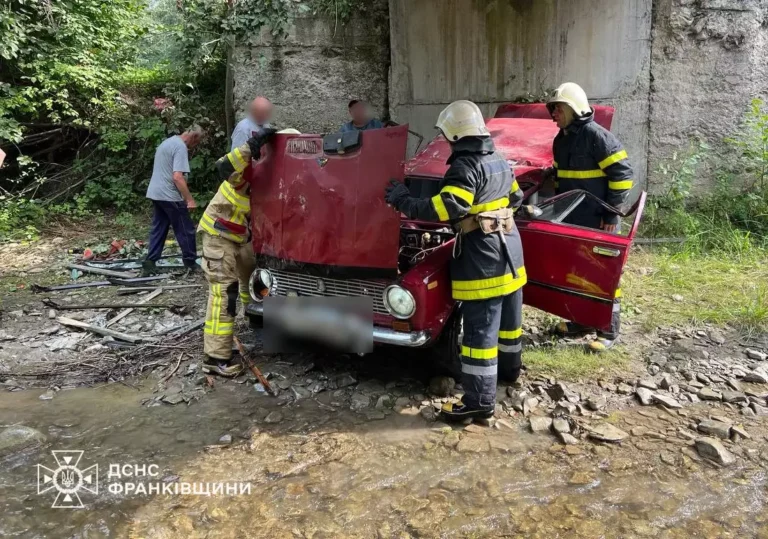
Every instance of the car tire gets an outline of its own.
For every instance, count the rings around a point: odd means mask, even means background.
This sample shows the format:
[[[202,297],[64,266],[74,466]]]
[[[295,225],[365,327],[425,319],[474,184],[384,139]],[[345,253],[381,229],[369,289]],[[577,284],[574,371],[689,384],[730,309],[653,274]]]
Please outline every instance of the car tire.
[[[441,374],[447,375],[452,377],[459,383],[461,376],[461,342],[463,334],[463,321],[460,307],[452,315],[446,324],[441,334],[440,338],[433,348],[432,357],[433,362]]]
[[[252,316],[248,315],[249,323],[250,327],[253,329],[259,329],[263,328],[263,317],[261,316]]]

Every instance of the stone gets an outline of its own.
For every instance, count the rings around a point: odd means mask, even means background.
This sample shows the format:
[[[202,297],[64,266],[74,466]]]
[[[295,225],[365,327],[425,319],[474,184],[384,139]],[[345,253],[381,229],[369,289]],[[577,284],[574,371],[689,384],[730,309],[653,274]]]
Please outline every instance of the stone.
[[[515,427],[509,422],[507,420],[503,419],[498,419],[495,426],[498,429],[502,427],[506,429],[514,430]]]
[[[677,465],[676,464],[676,458],[675,454],[668,451],[664,451],[660,454],[660,458],[662,462],[671,466]]]
[[[564,383],[561,382],[554,385],[546,390],[548,394],[553,401],[557,402],[562,400],[566,400],[572,403],[576,403],[580,400],[578,395],[574,392],[569,389]]]
[[[556,433],[570,433],[571,429],[570,430],[570,425],[568,420],[564,418],[556,418],[553,420],[552,427]]]
[[[472,436],[470,437],[463,437],[456,446],[456,450],[459,452],[479,453],[488,452],[490,449],[490,444],[486,439],[478,437]]]
[[[352,395],[350,406],[352,410],[361,410],[366,408],[370,406],[370,396],[359,393],[356,393]]]
[[[383,395],[379,397],[375,406],[376,409],[382,409],[390,406],[391,402],[391,397],[388,395]]]
[[[730,425],[719,421],[711,420],[704,420],[698,424],[697,429],[698,431],[708,435],[717,437],[723,439],[728,439],[730,435]]]
[[[695,446],[698,453],[702,457],[713,461],[724,466],[727,466],[734,463],[736,459],[722,444],[720,441],[714,438],[700,438],[695,441]]]
[[[51,309],[49,310],[47,315],[49,319],[55,319],[57,315],[55,310]]]
[[[562,443],[567,446],[577,445],[579,440],[572,435],[568,433],[564,432],[559,432],[558,435],[559,438]]]
[[[430,394],[440,397],[450,397],[455,387],[455,381],[452,377],[442,376],[440,377],[435,377],[430,380],[429,389]]]
[[[549,431],[551,427],[553,422],[552,418],[543,416],[531,416],[529,420],[531,431],[534,433],[545,433]]]
[[[231,444],[233,439],[231,435],[227,434],[222,436],[219,439],[219,443],[222,444],[227,444],[225,445]]]
[[[49,389],[43,394],[39,396],[40,401],[41,400],[51,400],[54,398],[55,394],[54,390]]]
[[[756,370],[749,372],[743,377],[743,381],[753,383],[761,383],[763,384],[768,383],[768,374],[761,370]]]
[[[670,297],[676,302],[682,302],[684,301],[684,297],[682,295],[676,294],[674,294]]]
[[[336,377],[331,385],[331,389],[340,389],[356,384],[357,380],[351,375],[346,373]]]
[[[720,345],[725,344],[726,340],[722,333],[718,330],[710,330],[708,335],[710,340],[715,344]]]
[[[748,401],[747,396],[743,393],[739,391],[734,391],[726,390],[722,392],[722,400],[727,403],[733,403],[746,402]]]
[[[443,445],[449,448],[455,448],[460,441],[460,434],[456,431],[451,430],[451,431],[447,433],[444,437],[442,441]]]
[[[694,390],[699,390],[706,386],[702,383],[695,380],[692,381],[690,381],[688,387],[690,388],[694,388]]]
[[[763,416],[768,415],[768,408],[765,407],[753,402],[753,403],[750,404],[751,411],[752,410],[756,416]]]
[[[269,424],[273,424],[280,423],[283,419],[283,414],[278,411],[271,411],[266,417],[264,421]]]
[[[376,410],[371,410],[373,411],[368,411],[364,413],[365,416],[367,420],[382,420],[386,418],[386,414],[384,412]]]
[[[664,406],[668,408],[682,408],[682,406],[677,400],[670,396],[665,395],[657,393],[653,395],[653,401]]]
[[[606,398],[603,396],[598,396],[596,397],[590,397],[587,402],[587,406],[590,410],[597,411],[601,410],[606,406],[607,402]]]
[[[645,379],[638,382],[638,386],[642,388],[646,388],[651,390],[655,390],[658,389],[658,386],[654,380],[649,379]]]
[[[475,423],[471,423],[471,424],[466,426],[463,430],[467,433],[476,434],[485,434],[488,432],[488,428]]]
[[[599,380],[598,385],[603,389],[604,389],[608,391],[614,392],[618,389],[617,388],[616,384],[614,384],[605,380]]]
[[[568,483],[571,485],[588,485],[594,482],[594,478],[590,474],[586,472],[580,472],[576,471],[569,478]]]
[[[422,418],[428,421],[434,421],[437,419],[438,413],[435,408],[430,405],[422,408],[419,412]]]
[[[620,442],[628,437],[630,435],[622,430],[608,423],[603,423],[588,429],[588,433],[589,437],[600,441],[611,442]]]
[[[553,412],[553,416],[567,416],[575,413],[577,409],[577,405],[574,404],[567,401],[560,401],[556,406]]]
[[[642,436],[648,433],[649,429],[647,427],[643,426],[635,426],[637,427],[633,427],[630,431],[633,436]]]
[[[643,406],[647,406],[652,404],[653,400],[653,392],[649,389],[645,387],[638,387],[636,391],[636,396]]]
[[[41,445],[46,439],[45,435],[39,431],[35,429],[21,425],[9,427],[0,432],[0,455],[8,455],[22,450]]]
[[[697,395],[701,400],[708,401],[718,401],[722,400],[722,395],[710,388],[706,387],[698,391]]]
[[[659,385],[660,389],[669,390],[674,383],[674,380],[670,373],[662,373],[661,378]]]
[[[300,400],[310,398],[312,394],[309,390],[303,387],[297,386],[292,386],[291,389],[293,393],[295,400]]]
[[[762,352],[757,350],[749,349],[746,352],[747,357],[752,360],[762,361],[766,361],[768,358],[768,354]]]
[[[744,428],[740,425],[735,425],[731,426],[731,434],[734,435],[734,434],[746,439],[751,439],[751,437]]]
[[[624,383],[620,383],[617,388],[617,392],[620,394],[626,395],[630,395],[634,392],[633,387],[629,385]]]
[[[534,397],[523,400],[522,411],[524,415],[528,415],[534,411],[537,407],[539,403],[538,399]]]
[[[648,367],[648,371],[651,375],[655,375],[659,373],[660,371],[660,367],[657,365],[653,364]]]
[[[702,373],[697,373],[696,376],[697,381],[703,384],[707,385],[711,384],[711,380],[705,375]]]

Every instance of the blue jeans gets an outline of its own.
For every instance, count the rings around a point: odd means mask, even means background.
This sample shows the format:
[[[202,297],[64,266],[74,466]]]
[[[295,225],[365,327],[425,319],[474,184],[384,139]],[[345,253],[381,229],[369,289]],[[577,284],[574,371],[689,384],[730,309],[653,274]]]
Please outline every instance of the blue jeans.
[[[169,227],[173,228],[174,234],[182,252],[183,264],[188,267],[194,266],[197,257],[196,248],[195,228],[192,222],[185,202],[156,201],[152,199],[153,207],[153,218],[150,233],[147,260],[155,262],[161,257],[163,248],[167,237]]]

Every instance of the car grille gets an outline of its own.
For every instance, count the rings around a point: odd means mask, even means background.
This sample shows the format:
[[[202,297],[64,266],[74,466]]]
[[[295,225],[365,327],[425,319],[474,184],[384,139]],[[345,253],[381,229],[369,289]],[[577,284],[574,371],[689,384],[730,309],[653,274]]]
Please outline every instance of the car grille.
[[[367,280],[322,278],[279,270],[270,270],[274,278],[273,294],[280,296],[286,296],[290,290],[301,296],[330,297],[372,297],[373,311],[376,314],[389,315],[383,303],[383,293],[389,283],[385,281]],[[318,291],[318,281],[322,281],[325,286],[325,292]]]

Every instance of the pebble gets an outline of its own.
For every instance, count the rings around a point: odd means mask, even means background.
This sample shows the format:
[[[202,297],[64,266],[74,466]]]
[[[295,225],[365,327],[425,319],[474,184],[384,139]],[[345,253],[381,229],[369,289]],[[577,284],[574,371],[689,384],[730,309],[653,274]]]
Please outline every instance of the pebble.
[[[553,422],[552,418],[543,416],[531,416],[529,420],[531,431],[534,433],[545,433],[549,431],[551,427]]]
[[[669,390],[674,383],[673,377],[668,373],[663,373],[659,385],[660,389]]]
[[[653,394],[653,401],[657,403],[661,404],[669,408],[682,408],[682,405],[675,399],[669,396],[660,394]]]
[[[275,424],[280,422],[283,420],[283,416],[280,412],[276,411],[274,411],[269,413],[266,417],[264,421],[269,424]]]
[[[587,406],[590,410],[594,411],[598,411],[602,409],[606,406],[607,402],[606,398],[603,396],[599,396],[595,397],[590,397],[587,402]]]
[[[719,401],[723,398],[721,394],[711,389],[711,388],[706,387],[698,391],[697,395],[701,400],[710,401]]]
[[[735,391],[741,392],[742,391],[742,387],[738,380],[732,378],[727,380],[727,384]]]
[[[55,319],[57,315],[56,316],[56,311],[52,309],[50,309],[49,311],[48,309],[48,314],[47,314],[49,319]]]
[[[391,402],[391,399],[389,395],[384,395],[379,397],[375,406],[376,409],[382,409],[389,406]]]
[[[740,425],[736,425],[731,427],[731,430],[732,434],[735,434],[742,437],[742,438],[751,439],[751,437],[744,428]]]
[[[334,383],[332,384],[334,389],[340,389],[356,384],[357,380],[352,376],[347,373],[339,376],[334,379]]]
[[[522,410],[523,414],[527,416],[535,410],[539,404],[539,400],[534,397],[523,400]]]
[[[736,459],[722,444],[719,440],[712,438],[700,438],[696,440],[695,444],[698,454],[705,458],[712,460],[722,465],[727,466],[734,463]]]
[[[560,433],[570,433],[570,425],[568,420],[564,418],[555,418],[553,421],[552,426],[555,432]]]
[[[627,384],[623,383],[622,383],[618,385],[617,391],[619,394],[630,395],[634,392],[633,388]]]
[[[436,420],[438,413],[431,405],[424,407],[420,410],[420,414],[424,419],[428,421],[432,421]]]
[[[722,333],[720,331],[716,330],[711,330],[709,333],[709,339],[714,343],[718,345],[720,345],[724,344],[726,340]]]
[[[598,384],[601,388],[609,391],[614,392],[617,390],[617,386],[614,384],[610,382],[603,380],[599,380]]]
[[[54,390],[49,389],[43,394],[39,396],[40,401],[41,400],[51,400],[54,398],[55,394]]]
[[[569,446],[577,445],[579,440],[572,435],[568,433],[564,432],[558,432],[558,436],[560,440],[564,445]]]
[[[670,297],[676,302],[682,302],[684,301],[684,297],[683,296],[678,294],[675,294]]]
[[[352,394],[351,403],[351,410],[360,410],[366,408],[370,405],[370,400],[369,396],[358,393]]]
[[[697,373],[696,375],[696,379],[700,382],[706,385],[707,385],[711,384],[711,380],[705,375],[702,373]]]
[[[652,404],[653,400],[653,392],[649,389],[645,387],[639,387],[636,391],[636,395],[643,406],[647,406]]]
[[[224,444],[231,444],[232,442],[232,436],[229,434],[228,434],[221,436],[219,439],[219,443]]]
[[[747,357],[750,359],[760,361],[766,361],[768,358],[768,354],[762,352],[757,350],[749,349],[746,352]]]
[[[651,375],[655,375],[659,373],[660,369],[661,368],[657,365],[653,364],[649,366],[648,370]]]
[[[637,426],[632,428],[630,432],[634,436],[641,436],[646,434],[649,430],[647,427],[643,426]]]
[[[589,437],[602,441],[611,442],[619,442],[627,438],[629,434],[622,430],[608,423],[604,423],[588,429],[588,433]]]
[[[728,439],[730,435],[730,425],[719,421],[711,420],[704,420],[698,424],[697,429],[700,432],[723,439]]]

